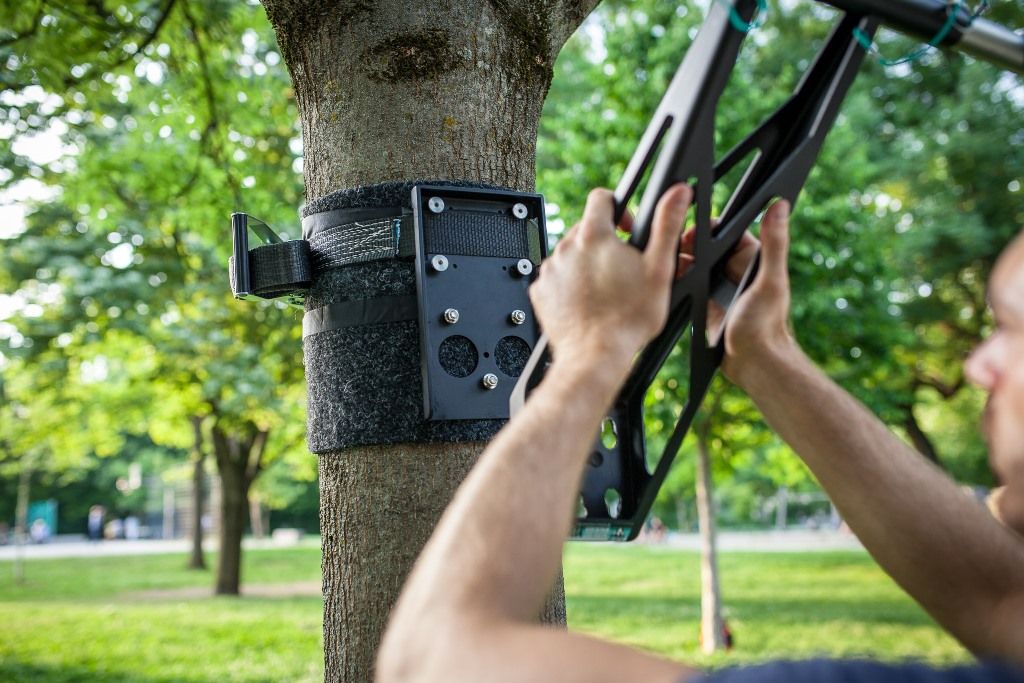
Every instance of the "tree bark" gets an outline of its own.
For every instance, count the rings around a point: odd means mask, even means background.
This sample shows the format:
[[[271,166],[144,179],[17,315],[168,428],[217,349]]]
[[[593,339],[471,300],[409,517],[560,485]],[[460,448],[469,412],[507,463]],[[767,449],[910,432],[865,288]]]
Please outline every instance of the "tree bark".
[[[701,545],[701,647],[704,653],[711,653],[723,648],[725,644],[721,604],[721,598],[717,560],[717,543],[714,511],[712,479],[710,469],[710,455],[707,443],[707,435],[698,433],[697,446],[698,450],[696,488],[697,506]]]
[[[456,0],[440,5],[412,4],[399,0],[353,0],[319,4],[308,0],[263,0],[291,76],[302,123],[306,198],[311,201],[338,189],[383,182],[422,179],[466,180],[532,191],[538,122],[558,51],[598,0]],[[465,444],[407,444],[352,448],[320,458],[321,530],[323,536],[324,640],[327,681],[371,681],[373,658],[388,613],[413,562],[451,496],[483,445]],[[565,623],[560,581],[546,615],[549,621]]]
[[[221,517],[219,547],[215,594],[220,595],[239,595],[241,580],[241,544],[248,513],[248,494],[252,483],[261,470],[262,457],[268,435],[266,430],[258,430],[245,439],[229,435],[215,424],[212,430],[214,449],[221,481]]]
[[[191,419],[194,435],[192,486],[192,517],[191,550],[188,568],[192,569],[203,570],[207,569],[203,548],[203,516],[205,493],[205,473],[204,469],[205,457],[202,428],[202,418],[194,415]]]

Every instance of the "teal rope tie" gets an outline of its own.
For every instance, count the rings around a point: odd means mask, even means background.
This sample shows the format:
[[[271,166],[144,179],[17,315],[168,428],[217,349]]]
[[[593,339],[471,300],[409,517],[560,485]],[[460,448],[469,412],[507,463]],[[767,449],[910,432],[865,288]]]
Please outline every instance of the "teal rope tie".
[[[733,4],[730,0],[719,0],[719,2],[729,10],[729,19],[732,26],[738,31],[742,33],[748,33],[763,26],[767,12],[767,0],[757,0],[757,13],[753,19],[748,23],[741,17]]]
[[[956,0],[951,4],[947,6],[947,19],[935,36],[923,46],[897,59],[888,59],[883,57],[870,37],[858,28],[853,28],[853,35],[859,44],[870,54],[876,55],[880,64],[887,67],[894,66],[917,61],[931,49],[938,46],[948,35],[956,22],[957,13],[963,6],[962,0]],[[979,16],[990,7],[988,0],[982,0],[972,11],[968,21],[968,27]]]

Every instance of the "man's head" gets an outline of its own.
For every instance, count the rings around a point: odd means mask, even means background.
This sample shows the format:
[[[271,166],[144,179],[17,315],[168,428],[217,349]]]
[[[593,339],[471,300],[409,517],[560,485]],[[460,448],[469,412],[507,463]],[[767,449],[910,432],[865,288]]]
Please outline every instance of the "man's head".
[[[970,380],[987,391],[989,395],[983,422],[984,433],[989,446],[990,461],[994,471],[1006,488],[998,500],[998,511],[1002,520],[1024,535],[1024,232],[1004,252],[997,263],[989,284],[989,300],[996,322],[996,330],[969,358],[966,367],[967,375]]]

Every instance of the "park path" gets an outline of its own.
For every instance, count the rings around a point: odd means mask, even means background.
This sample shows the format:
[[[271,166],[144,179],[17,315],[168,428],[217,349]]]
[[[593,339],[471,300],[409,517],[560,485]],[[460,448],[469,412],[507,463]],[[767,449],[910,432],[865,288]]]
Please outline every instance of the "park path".
[[[761,552],[799,552],[845,550],[863,550],[862,546],[851,533],[839,530],[809,530],[796,529],[781,531],[723,531],[718,534],[719,550],[723,552],[738,551]],[[119,540],[94,543],[76,539],[24,546],[22,555],[27,559],[118,556],[187,553],[191,547],[188,539],[170,540]],[[701,549],[698,534],[669,534],[660,545],[695,551]],[[277,541],[270,539],[246,539],[242,546],[247,549],[269,549],[294,546],[294,541]],[[14,560],[19,549],[13,546],[0,546],[0,561]],[[298,544],[315,547],[317,543],[316,537],[308,537]],[[216,551],[216,543],[207,543],[207,550]]]

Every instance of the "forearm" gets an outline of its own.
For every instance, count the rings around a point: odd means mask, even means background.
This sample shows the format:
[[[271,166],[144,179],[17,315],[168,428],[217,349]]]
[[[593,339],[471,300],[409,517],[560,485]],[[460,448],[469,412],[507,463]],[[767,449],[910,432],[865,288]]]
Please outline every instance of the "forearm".
[[[991,518],[985,508],[961,492],[951,479],[897,438],[874,415],[821,372],[794,346],[755,368],[748,368],[741,381],[772,427],[803,458],[830,495],[852,529],[885,570],[961,641],[977,652],[1020,658],[1020,651],[1010,652],[1001,644],[1008,640],[989,633],[1007,599],[1020,594],[1024,568],[1024,542]],[[1010,648],[1019,648],[1014,638],[1008,638]]]
[[[677,664],[628,648],[580,635],[538,626],[535,621],[560,566],[561,550],[574,515],[582,470],[600,424],[626,372],[631,354],[620,354],[603,362],[555,364],[522,411],[495,439],[457,493],[418,562],[395,609],[378,661],[380,681],[492,681],[557,681],[561,683],[619,681],[635,676],[650,683],[675,682],[697,673]]]
[[[484,605],[516,620],[534,620],[560,566],[561,550],[573,517],[583,466],[601,422],[626,371],[620,362],[617,367],[595,363],[576,363],[571,360],[554,364],[521,413],[494,440],[455,497],[422,558],[421,565],[434,568],[433,580],[449,585],[449,595],[443,598],[458,610]]]

